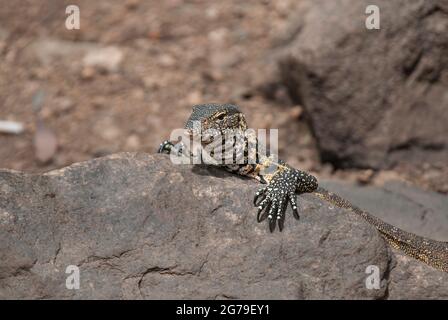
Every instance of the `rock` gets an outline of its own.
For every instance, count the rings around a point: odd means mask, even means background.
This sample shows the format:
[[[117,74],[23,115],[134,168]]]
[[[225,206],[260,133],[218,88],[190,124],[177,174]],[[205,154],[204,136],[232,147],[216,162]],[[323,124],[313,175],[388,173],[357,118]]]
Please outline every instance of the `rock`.
[[[10,34],[9,31],[1,27],[0,28],[0,54],[2,54],[7,50],[5,50],[7,47],[6,41]]]
[[[295,106],[290,109],[289,114],[291,118],[298,119],[300,118],[303,112],[303,108],[300,106]]]
[[[58,147],[58,143],[56,135],[54,131],[41,122],[38,122],[33,141],[34,144],[35,156],[37,160],[40,164],[46,164],[53,159],[56,153]]]
[[[205,17],[209,20],[216,20],[219,16],[219,9],[217,7],[211,6],[213,7],[208,7],[205,11]]]
[[[0,27],[0,42],[6,41],[10,34],[10,32],[2,27]]]
[[[127,150],[135,151],[133,150],[138,150],[141,145],[141,142],[139,136],[135,134],[133,134],[126,138],[125,147]]]
[[[444,0],[422,1],[399,0],[395,1],[379,0],[374,3],[380,8],[380,30],[367,30],[365,26],[366,8],[372,1],[346,1],[304,0],[291,21],[291,35],[281,36],[283,47],[277,48],[281,82],[286,85],[294,102],[304,106],[317,139],[322,159],[331,163],[336,167],[382,168],[390,167],[397,162],[420,163],[423,159],[432,162],[442,161],[448,157],[446,138],[448,134],[448,48],[448,2]]]
[[[163,54],[158,58],[159,64],[163,67],[172,67],[176,65],[176,59],[172,56],[168,54]]]
[[[120,153],[70,166],[43,174],[35,175],[6,170],[0,171],[0,298],[125,299],[205,298],[280,299],[375,299],[386,298],[388,292],[414,297],[429,296],[448,297],[443,291],[428,292],[435,287],[425,288],[425,281],[445,283],[448,279],[446,274],[413,260],[408,263],[423,270],[426,280],[401,278],[390,280],[391,252],[377,232],[360,218],[321,201],[311,195],[301,195],[301,221],[295,221],[289,211],[284,232],[270,234],[265,223],[257,224],[251,198],[259,186],[255,181],[237,177],[219,169],[203,166],[173,165],[167,156],[136,153]],[[366,268],[374,264],[380,269],[381,289],[366,289]],[[72,290],[66,289],[66,268],[70,265],[78,266],[80,271],[80,289]],[[420,289],[402,294],[398,288],[404,283]],[[406,264],[395,266],[407,274]]]
[[[59,114],[71,111],[74,108],[75,104],[73,100],[67,97],[60,97],[57,102],[57,106],[56,107]]]
[[[196,105],[202,102],[203,100],[203,95],[201,91],[199,90],[195,90],[191,92],[190,92],[187,97],[186,100],[187,100],[189,105]]]
[[[440,194],[429,192],[423,192],[418,188],[396,181],[388,182],[382,187],[361,187],[334,181],[325,181],[321,183],[327,188],[335,191],[356,205],[370,212],[381,219],[408,231],[430,238],[441,241],[448,241],[448,198]],[[434,273],[429,269],[422,266],[422,264],[394,249],[396,266],[392,267],[389,276],[390,281],[388,295],[388,299],[429,299],[448,298],[448,275],[443,273]]]
[[[159,79],[158,79],[154,76],[153,75],[149,75],[142,78],[142,81],[145,88],[152,89],[156,89],[158,88],[160,83]]]
[[[126,0],[125,3],[126,8],[130,10],[134,10],[137,9],[140,3],[140,1],[138,0]]]
[[[103,72],[116,72],[119,68],[124,57],[123,50],[115,46],[103,47],[92,42],[65,41],[56,39],[46,38],[42,38],[33,42],[27,50],[28,54],[36,57],[43,66],[47,67],[56,62],[61,61],[66,65],[69,70],[79,70],[82,78],[88,80],[93,78],[96,70]],[[40,77],[39,72],[34,76]]]
[[[0,133],[3,134],[13,134],[17,135],[23,133],[25,129],[24,123],[10,120],[0,120]]]
[[[95,68],[94,68],[90,66],[85,66],[81,71],[81,78],[84,80],[92,80],[95,76],[96,73]]]
[[[229,30],[226,28],[223,27],[218,29],[213,30],[208,33],[208,40],[215,46],[223,46],[228,38],[229,36]]]
[[[98,69],[102,71],[112,72],[117,71],[123,59],[123,52],[119,48],[114,46],[109,46],[111,47],[99,48],[94,50],[90,50],[83,58],[83,64],[87,67],[93,67]]]
[[[67,63],[71,62],[76,61],[78,57],[96,48],[95,44],[87,42],[82,42],[68,41],[56,39],[47,38],[43,38],[35,41],[30,45],[29,53],[37,57],[40,63],[46,66],[51,64],[60,59],[67,61]]]
[[[120,126],[116,124],[116,123],[112,117],[106,116],[106,117],[99,119],[94,129],[95,133],[103,139],[110,142],[115,141],[121,137],[123,136],[123,134]]]
[[[212,50],[209,60],[210,63],[213,68],[222,69],[227,69],[235,66],[241,62],[242,56],[241,52],[236,49],[232,48],[225,49],[227,50],[222,49]]]
[[[405,230],[427,237],[442,241],[448,241],[448,197],[444,195],[432,192],[424,192],[417,188],[398,181],[386,181],[382,187],[364,186],[356,186],[351,184],[335,181],[321,181],[322,185],[329,190],[333,190],[356,205],[370,212],[376,216],[384,220]]]

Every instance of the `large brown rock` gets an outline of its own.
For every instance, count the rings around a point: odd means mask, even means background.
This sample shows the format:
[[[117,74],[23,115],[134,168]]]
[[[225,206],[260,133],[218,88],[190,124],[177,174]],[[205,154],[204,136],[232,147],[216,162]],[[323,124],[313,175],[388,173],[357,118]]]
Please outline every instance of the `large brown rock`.
[[[388,167],[399,161],[420,163],[424,161],[445,163],[448,156],[447,138],[448,134],[448,0],[379,0],[374,2],[367,0],[304,0],[285,34],[279,35],[280,57],[279,61],[281,80],[287,86],[292,98],[305,107],[323,159],[332,163],[337,167]],[[380,30],[369,30],[365,27],[366,7],[375,3],[380,9]]]
[[[405,285],[414,287],[412,292],[399,291],[393,298],[448,297],[444,283],[448,282],[448,275],[410,258],[401,266],[377,231],[360,218],[339,208],[335,208],[311,195],[301,195],[301,220],[296,222],[289,213],[284,232],[269,233],[266,224],[257,224],[252,203],[253,194],[259,186],[254,181],[240,178],[218,169],[200,166],[173,165],[165,155],[122,153],[77,164],[44,174],[33,175],[7,170],[0,171],[0,298],[46,298],[91,299],[122,298],[135,299],[186,298],[272,298],[279,299],[342,298],[381,299]],[[366,268],[375,264],[380,270],[381,286],[379,290],[366,288]],[[66,289],[66,269],[70,264],[80,268],[80,289]],[[426,277],[409,279],[409,273],[416,268]],[[391,278],[391,270],[398,268],[402,275],[397,281]]]

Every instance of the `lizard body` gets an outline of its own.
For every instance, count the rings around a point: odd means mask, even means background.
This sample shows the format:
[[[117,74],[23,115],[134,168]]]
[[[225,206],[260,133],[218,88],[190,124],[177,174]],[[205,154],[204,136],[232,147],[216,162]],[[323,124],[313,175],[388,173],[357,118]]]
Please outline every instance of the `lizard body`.
[[[229,171],[240,175],[252,177],[266,185],[258,190],[254,199],[254,205],[258,207],[257,221],[261,222],[267,219],[270,231],[274,231],[277,223],[281,232],[284,226],[285,214],[288,204],[291,204],[294,218],[299,219],[297,207],[297,194],[306,193],[311,193],[320,198],[341,208],[347,209],[361,217],[378,230],[378,231],[391,246],[402,251],[406,254],[442,271],[448,272],[448,242],[437,241],[419,236],[400,229],[353,205],[341,197],[318,186],[317,179],[309,173],[291,167],[281,160],[277,161],[271,156],[266,155],[264,144],[259,142],[254,133],[248,133],[238,143],[236,139],[232,138],[222,142],[222,146],[229,142],[232,147],[231,162],[225,162],[224,156],[217,165]],[[225,137],[227,131],[232,130],[244,131],[248,129],[244,115],[237,106],[229,104],[204,104],[193,107],[193,111],[185,126],[187,134],[193,137],[210,129],[214,134],[205,134],[206,138],[200,140],[203,146],[211,145],[215,142],[221,143],[217,136]],[[184,144],[174,144],[168,140],[161,144],[158,153],[176,153],[191,156],[186,149]]]

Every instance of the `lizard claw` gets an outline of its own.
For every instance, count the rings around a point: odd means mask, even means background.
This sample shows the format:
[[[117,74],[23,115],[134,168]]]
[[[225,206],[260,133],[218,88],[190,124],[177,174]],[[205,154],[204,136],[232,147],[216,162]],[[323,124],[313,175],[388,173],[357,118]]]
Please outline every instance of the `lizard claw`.
[[[294,193],[290,193],[289,196],[289,202],[291,205],[291,206],[293,213],[294,219],[295,217],[298,221],[300,217],[299,216],[297,208],[297,195]]]
[[[178,156],[182,155],[184,152],[184,144],[182,143],[173,144],[173,143],[167,140],[163,142],[162,142],[159,147],[157,152],[160,153],[170,154],[172,153]]]
[[[257,215],[257,221],[260,222],[264,221],[267,217],[270,209],[271,204],[268,200],[270,199],[265,199],[259,203]]]
[[[157,153],[165,153],[169,154],[174,146],[174,144],[167,140],[163,142],[162,142],[159,147]]]
[[[254,198],[254,205],[258,206],[257,221],[260,222],[268,218],[269,231],[274,232],[277,223],[280,231],[283,230],[287,207],[289,202],[293,210],[293,214],[296,219],[299,219],[296,196],[295,192],[298,178],[298,174],[293,170],[288,169],[278,173],[273,177],[268,186],[258,190]]]
[[[265,192],[266,194],[266,187],[262,187],[264,188],[260,188],[255,195],[254,200],[253,202],[255,206],[259,206],[259,205],[266,197]]]

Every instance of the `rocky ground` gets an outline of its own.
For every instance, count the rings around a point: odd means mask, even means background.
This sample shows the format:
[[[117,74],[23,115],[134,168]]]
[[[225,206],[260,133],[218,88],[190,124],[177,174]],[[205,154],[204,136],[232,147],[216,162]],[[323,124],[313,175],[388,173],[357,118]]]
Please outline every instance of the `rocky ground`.
[[[269,235],[264,225],[256,225],[250,200],[256,184],[209,168],[175,167],[153,152],[174,128],[183,127],[192,105],[205,102],[229,102],[239,104],[252,128],[279,128],[279,156],[293,166],[316,174],[323,183],[384,219],[407,230],[447,241],[448,145],[448,116],[448,6],[445,0],[380,0],[382,30],[367,30],[364,25],[366,0],[203,1],[199,0],[129,1],[45,0],[0,1],[0,119],[23,123],[24,132],[0,136],[0,297],[65,298],[349,298],[447,298],[446,275],[389,249],[375,231],[363,222],[308,195],[301,197],[305,206],[300,223],[288,218],[285,233]],[[75,264],[82,269],[83,287],[76,292],[65,289],[65,266]],[[81,12],[81,30],[65,29],[65,7],[70,4],[78,5]],[[381,289],[365,290],[365,268],[369,263],[380,266]],[[139,151],[147,154],[115,154],[124,151]]]
[[[427,5],[383,2],[386,25],[394,25],[393,36],[404,39],[388,56],[379,55],[385,66],[371,77],[361,77],[355,71],[365,75],[372,55],[388,49],[390,34],[385,30],[385,38],[370,39],[363,25],[362,1],[353,7],[349,1],[341,1],[336,7],[325,1],[313,6],[313,1],[188,1],[180,0],[158,1],[61,1],[57,0],[23,1],[19,5],[10,1],[0,1],[0,120],[14,120],[24,124],[26,130],[19,135],[0,134],[0,167],[33,172],[42,172],[118,151],[154,151],[160,141],[168,137],[172,128],[182,127],[192,105],[200,102],[221,101],[238,103],[247,115],[250,126],[258,128],[280,128],[280,156],[293,165],[329,178],[334,177],[370,184],[381,183],[388,178],[399,178],[429,189],[444,193],[448,191],[448,170],[444,158],[446,127],[426,125],[415,137],[407,124],[414,129],[422,117],[420,110],[398,123],[391,121],[403,114],[403,105],[419,110],[419,105],[447,108],[447,100],[439,95],[445,84],[446,72],[443,50],[446,11],[442,1],[430,1]],[[405,88],[408,81],[408,91],[397,91],[393,95],[409,96],[409,92],[426,92],[415,107],[403,101],[384,122],[375,110],[384,100],[386,109],[392,102],[386,99],[391,93],[383,88]],[[304,63],[315,81],[306,100],[297,91],[297,61]],[[392,14],[398,7],[419,23],[422,18],[425,29],[412,29],[404,37],[399,36],[402,22]],[[81,12],[81,30],[65,29],[65,8],[69,3],[78,5]],[[331,104],[330,111],[340,106],[341,114],[320,112],[321,97]],[[431,115],[430,121],[443,120],[435,110],[422,113]],[[378,97],[370,109],[358,110],[359,106],[368,107],[372,95]],[[280,57],[286,50],[295,60],[286,61]],[[388,124],[372,131],[372,122]],[[332,22],[325,28],[318,27],[323,19]],[[343,116],[343,127],[331,120]],[[378,43],[375,51],[365,44]],[[358,82],[365,90],[355,89]],[[392,143],[386,136],[397,137]],[[346,139],[348,134],[360,139]]]
[[[69,31],[65,29],[65,3],[61,1],[47,1],[45,6],[32,1],[20,11],[16,6],[6,1],[1,5],[2,57],[1,62],[0,119],[10,119],[25,122],[26,132],[19,136],[0,136],[2,148],[0,154],[1,167],[37,172],[44,171],[113,152],[138,150],[153,152],[161,141],[168,137],[173,128],[182,128],[193,104],[213,101],[238,103],[247,114],[250,125],[257,128],[280,128],[282,154],[295,164],[309,169],[319,165],[310,134],[303,121],[298,121],[302,109],[290,101],[285,92],[278,92],[279,100],[267,101],[254,88],[265,78],[261,73],[265,54],[278,30],[286,23],[289,10],[294,6],[294,2],[278,4],[256,1],[234,2],[172,1],[77,1],[81,11],[81,30]],[[39,120],[52,130],[57,138],[59,147],[52,159],[44,163],[38,162],[33,145]],[[94,63],[99,55],[103,59],[101,63]],[[287,143],[294,143],[294,148],[287,148]]]
[[[309,194],[300,196],[301,220],[296,221],[288,211],[284,232],[269,233],[267,224],[256,222],[252,198],[259,184],[213,168],[172,164],[166,155],[122,153],[77,164],[44,174],[31,175],[7,170],[0,170],[0,298],[52,298],[207,299],[448,299],[448,275],[391,249],[375,229],[359,217],[328,204]],[[340,190],[357,204],[366,208],[376,208],[376,214],[408,230],[442,240],[448,231],[447,200],[444,196],[394,183],[383,188],[356,188],[329,181],[326,186]],[[78,290],[66,289],[66,268],[70,265],[79,266],[80,286]],[[368,266],[378,266],[379,289],[366,288]],[[409,214],[407,219],[401,218],[404,211]]]

